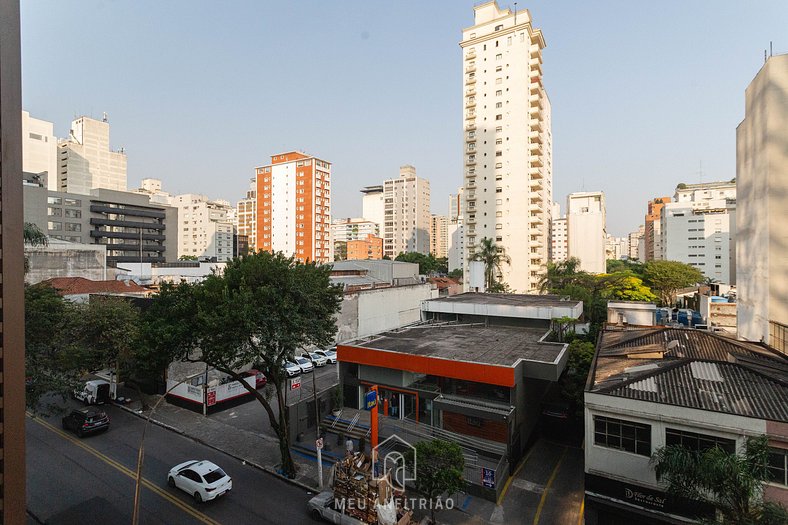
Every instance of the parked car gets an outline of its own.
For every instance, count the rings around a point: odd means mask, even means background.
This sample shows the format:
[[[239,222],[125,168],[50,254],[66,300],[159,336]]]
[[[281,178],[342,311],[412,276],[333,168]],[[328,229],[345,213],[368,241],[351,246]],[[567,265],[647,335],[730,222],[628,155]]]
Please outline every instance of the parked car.
[[[330,491],[326,491],[318,494],[311,499],[307,504],[310,516],[316,521],[324,520],[335,524],[352,525],[365,525],[363,522],[336,509],[337,505],[335,498],[334,493]]]
[[[241,373],[242,376],[249,377],[255,377],[255,388],[259,389],[267,385],[267,379],[265,375],[260,371],[256,369],[251,369]]]
[[[326,349],[316,350],[315,353],[325,358],[329,364],[333,364],[337,362],[337,354],[334,346],[334,349]]]
[[[63,430],[69,430],[75,432],[80,438],[84,435],[109,430],[110,419],[104,411],[96,408],[87,407],[74,410],[69,414],[61,419]]]
[[[169,472],[167,482],[170,487],[176,487],[193,496],[197,503],[213,500],[229,492],[232,488],[232,480],[218,465],[206,460],[200,461],[192,460],[180,464],[172,468]]]
[[[293,362],[288,361],[284,363],[284,369],[288,377],[292,377],[297,375],[301,373],[302,371],[301,367],[297,364]]]
[[[314,368],[313,364],[307,359],[303,357],[298,356],[294,358],[297,365],[298,365],[302,373],[313,372]]]
[[[316,352],[309,352],[305,354],[304,353],[303,357],[308,360],[312,359],[311,360],[315,367],[322,367],[326,365],[328,361],[327,361],[326,357],[321,355]]]
[[[104,380],[91,380],[86,382],[82,390],[77,390],[73,393],[73,397],[78,400],[83,401],[86,405],[103,404],[110,400],[110,383]]]

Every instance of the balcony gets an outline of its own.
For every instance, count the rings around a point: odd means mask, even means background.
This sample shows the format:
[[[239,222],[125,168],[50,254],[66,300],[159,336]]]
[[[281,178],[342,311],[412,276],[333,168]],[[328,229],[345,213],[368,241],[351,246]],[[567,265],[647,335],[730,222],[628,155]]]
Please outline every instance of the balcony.
[[[530,66],[532,77],[535,72],[539,75],[542,75],[542,72],[541,61],[533,61]]]
[[[529,160],[530,166],[535,167],[542,167],[543,165],[542,157],[538,155],[530,155]]]
[[[542,143],[542,138],[541,133],[540,133],[536,131],[532,131],[530,132],[529,133],[529,139],[531,143]]]
[[[475,87],[471,87],[471,88],[466,89],[465,94],[467,96],[473,96],[476,94],[476,90]]]
[[[541,51],[538,45],[531,45],[530,48],[529,53],[531,58],[536,58],[541,57]]]
[[[543,189],[542,181],[537,179],[533,179],[529,181],[530,192],[531,191],[538,191]]]
[[[530,95],[530,104],[531,108],[536,108],[540,109],[540,110],[544,108],[543,98],[539,95]]]
[[[542,144],[539,142],[532,142],[529,144],[529,148],[532,155],[540,155],[540,157],[543,153],[543,151]]]
[[[476,165],[476,162],[475,158],[473,158],[469,157],[466,161],[466,166],[471,166]]]
[[[472,131],[476,129],[475,121],[471,121],[473,122],[467,122],[465,128],[466,131]]]
[[[529,106],[529,114],[531,119],[534,119],[543,120],[543,114],[541,110],[538,106],[534,107],[535,106],[531,106],[530,108]]]
[[[465,54],[465,59],[467,60],[471,60],[476,58],[476,52],[474,51],[470,51]]]
[[[476,81],[476,80],[475,76],[468,76],[470,77],[466,78],[465,84],[468,85],[475,85]]]
[[[470,180],[465,184],[465,188],[468,189],[473,189],[477,187],[475,180]]]
[[[465,108],[472,108],[476,107],[476,102],[474,97],[470,97],[466,99]]]
[[[537,131],[541,132],[543,130],[542,125],[542,123],[541,119],[531,118],[529,122],[529,125],[532,131]]]
[[[476,66],[474,65],[469,65],[469,66],[465,68],[465,73],[471,73],[476,71]]]
[[[543,199],[543,195],[542,191],[534,191],[536,192],[531,192],[530,198],[532,203],[537,202],[541,202]]]
[[[467,112],[465,117],[467,121],[468,120],[471,120],[476,118],[476,115],[474,110],[471,110]]]
[[[472,147],[467,147],[465,153],[468,154],[475,154],[476,152],[476,151],[475,147],[471,148]]]
[[[529,205],[529,212],[541,212],[541,205],[537,203],[533,202],[532,201]]]
[[[466,219],[465,220],[466,225],[476,224],[477,223],[477,219],[474,217],[475,218],[470,218],[470,217]]]

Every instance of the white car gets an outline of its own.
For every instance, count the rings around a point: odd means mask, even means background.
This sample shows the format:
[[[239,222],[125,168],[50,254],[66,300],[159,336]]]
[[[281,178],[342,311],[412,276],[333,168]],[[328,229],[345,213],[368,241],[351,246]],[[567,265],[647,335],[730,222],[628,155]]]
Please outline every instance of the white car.
[[[313,364],[307,359],[303,357],[297,356],[295,358],[295,362],[299,367],[302,373],[313,372],[314,368]]]
[[[328,363],[333,364],[337,363],[337,354],[335,350],[329,349],[323,350],[316,350],[315,353],[325,358]]]
[[[316,352],[310,352],[303,355],[304,358],[312,361],[315,367],[322,367],[326,365],[328,361],[325,357],[321,355]]]
[[[302,369],[298,364],[288,361],[284,365],[285,372],[288,377],[292,377],[297,375],[301,373]]]
[[[218,465],[206,460],[200,461],[192,460],[177,465],[170,470],[167,481],[170,487],[176,487],[191,495],[197,503],[213,500],[229,492],[232,488],[232,480]]]

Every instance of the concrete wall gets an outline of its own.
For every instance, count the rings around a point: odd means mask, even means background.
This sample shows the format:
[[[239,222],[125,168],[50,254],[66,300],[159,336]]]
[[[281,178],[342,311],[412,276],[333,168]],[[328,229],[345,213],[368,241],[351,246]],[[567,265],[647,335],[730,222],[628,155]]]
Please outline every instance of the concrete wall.
[[[788,127],[788,54],[769,58],[746,91],[745,117],[737,129],[737,214],[738,244],[736,253],[738,304],[738,332],[740,336],[752,341],[769,340],[769,319],[788,324],[788,246],[788,223],[785,218],[788,207],[788,135],[785,131]]]
[[[54,277],[82,277],[92,280],[107,280],[106,251],[106,246],[85,244],[59,243],[53,240],[47,246],[25,247],[25,253],[28,259],[29,269],[25,277],[25,283],[34,284]]]

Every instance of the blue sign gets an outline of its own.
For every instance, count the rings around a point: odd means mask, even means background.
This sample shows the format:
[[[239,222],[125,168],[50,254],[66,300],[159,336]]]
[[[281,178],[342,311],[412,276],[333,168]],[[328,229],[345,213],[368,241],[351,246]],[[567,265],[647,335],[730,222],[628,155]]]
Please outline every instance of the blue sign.
[[[375,390],[369,390],[365,395],[365,410],[371,410],[377,406],[377,398]]]
[[[490,488],[495,488],[495,469],[486,468],[482,467],[482,486]]]

